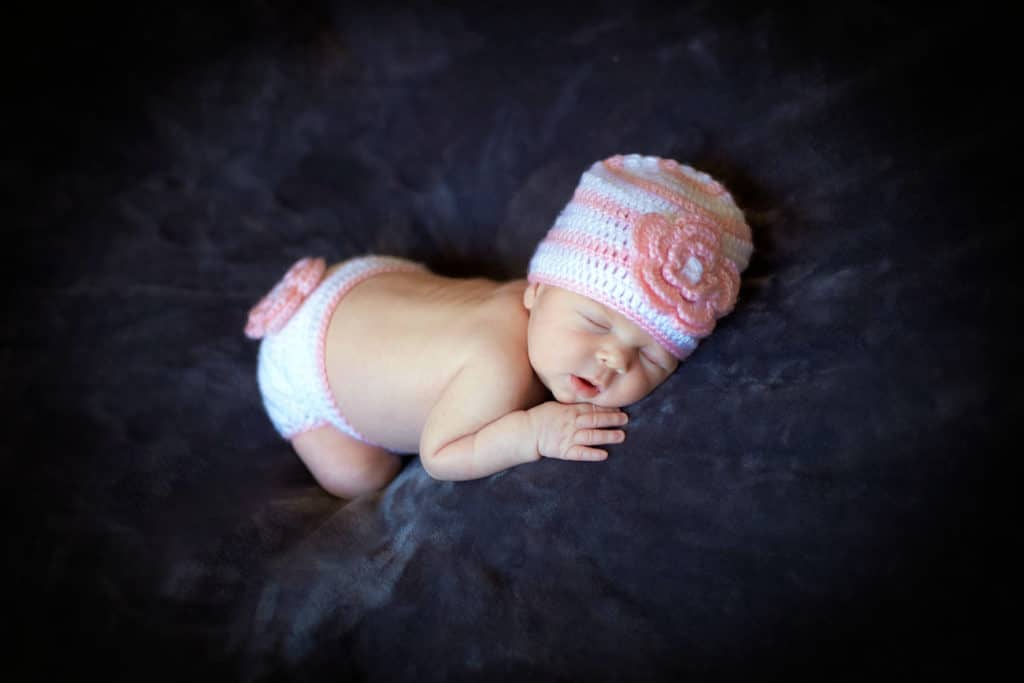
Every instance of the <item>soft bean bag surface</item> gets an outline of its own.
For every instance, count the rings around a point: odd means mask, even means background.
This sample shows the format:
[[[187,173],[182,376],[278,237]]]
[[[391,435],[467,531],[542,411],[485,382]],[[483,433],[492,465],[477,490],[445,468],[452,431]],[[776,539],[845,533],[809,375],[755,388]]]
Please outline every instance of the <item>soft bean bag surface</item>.
[[[606,3],[569,13],[446,3],[354,9],[327,1],[304,4],[251,0],[232,3],[158,3],[104,13],[40,11],[6,27],[32,43],[9,59],[3,178],[11,237],[0,358],[8,538],[5,616],[12,680],[52,680],[65,673],[117,680],[588,680],[861,680],[877,674],[918,681],[948,671],[982,675],[1002,586],[991,572],[991,480],[1006,427],[1019,419],[1012,354],[1017,220],[1011,171],[1000,171],[1016,126],[1003,105],[1010,49],[1002,19],[956,7],[895,14],[886,4],[854,3],[783,10],[718,3]],[[263,413],[255,378],[256,345],[241,335],[248,309],[297,257],[380,253],[412,258],[450,276],[523,277],[532,251],[592,161],[632,151],[675,158],[721,178],[747,212],[756,248],[735,309],[667,383],[631,409],[627,440],[600,465],[545,461],[465,484],[433,481],[413,456],[388,489],[344,505],[320,490]]]

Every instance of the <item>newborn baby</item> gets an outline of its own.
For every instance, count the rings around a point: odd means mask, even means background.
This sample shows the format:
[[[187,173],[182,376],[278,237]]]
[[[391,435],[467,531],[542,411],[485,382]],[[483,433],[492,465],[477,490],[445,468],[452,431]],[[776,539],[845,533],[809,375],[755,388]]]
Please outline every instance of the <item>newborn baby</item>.
[[[752,249],[750,229],[729,193],[711,177],[669,159],[621,154],[593,164],[582,176],[573,196],[533,254],[526,279],[507,282],[442,277],[411,261],[385,256],[362,256],[328,267],[321,259],[306,258],[295,264],[280,283],[250,312],[246,335],[260,340],[258,379],[264,404],[275,429],[290,443],[320,485],[334,495],[348,499],[383,488],[398,474],[401,453],[419,453],[423,467],[434,479],[471,480],[542,458],[597,462],[608,456],[601,446],[623,442],[627,415],[619,409],[636,402],[660,385],[714,328],[716,319],[732,310]]]

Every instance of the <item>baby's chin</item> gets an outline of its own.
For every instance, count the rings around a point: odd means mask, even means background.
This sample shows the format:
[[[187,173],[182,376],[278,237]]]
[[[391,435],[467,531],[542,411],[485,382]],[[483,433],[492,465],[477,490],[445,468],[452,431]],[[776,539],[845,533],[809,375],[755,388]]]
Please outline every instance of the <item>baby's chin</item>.
[[[548,378],[535,371],[541,382],[556,401],[565,404],[569,404],[587,402],[577,397],[560,385],[557,385],[553,388]]]
[[[603,401],[600,397],[593,399],[586,399],[570,395],[561,397],[557,394],[553,394],[556,401],[565,404],[590,404],[598,407],[619,408],[624,406],[618,403]]]

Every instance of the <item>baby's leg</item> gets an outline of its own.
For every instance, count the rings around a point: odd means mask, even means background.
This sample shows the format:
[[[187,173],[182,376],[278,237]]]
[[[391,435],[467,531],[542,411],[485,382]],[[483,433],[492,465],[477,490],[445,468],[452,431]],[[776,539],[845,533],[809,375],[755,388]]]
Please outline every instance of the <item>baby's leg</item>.
[[[394,479],[401,466],[400,458],[384,449],[361,442],[330,426],[325,426],[300,434],[291,440],[293,447],[319,484],[330,493],[340,498],[349,499],[381,489]]]

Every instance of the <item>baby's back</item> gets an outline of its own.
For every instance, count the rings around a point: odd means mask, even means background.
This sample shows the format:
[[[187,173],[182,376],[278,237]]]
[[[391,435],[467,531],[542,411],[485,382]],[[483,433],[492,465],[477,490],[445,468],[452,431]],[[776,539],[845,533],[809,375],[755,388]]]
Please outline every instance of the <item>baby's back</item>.
[[[502,283],[483,279],[452,279],[424,271],[383,273],[358,284],[340,301],[329,322],[325,353],[328,380],[338,407],[349,423],[369,440],[397,452],[417,452],[425,420],[443,390],[463,366],[486,350],[488,358],[501,358],[496,364],[495,390],[499,390],[504,373],[533,375],[526,351],[527,312],[521,303],[526,280]]]

